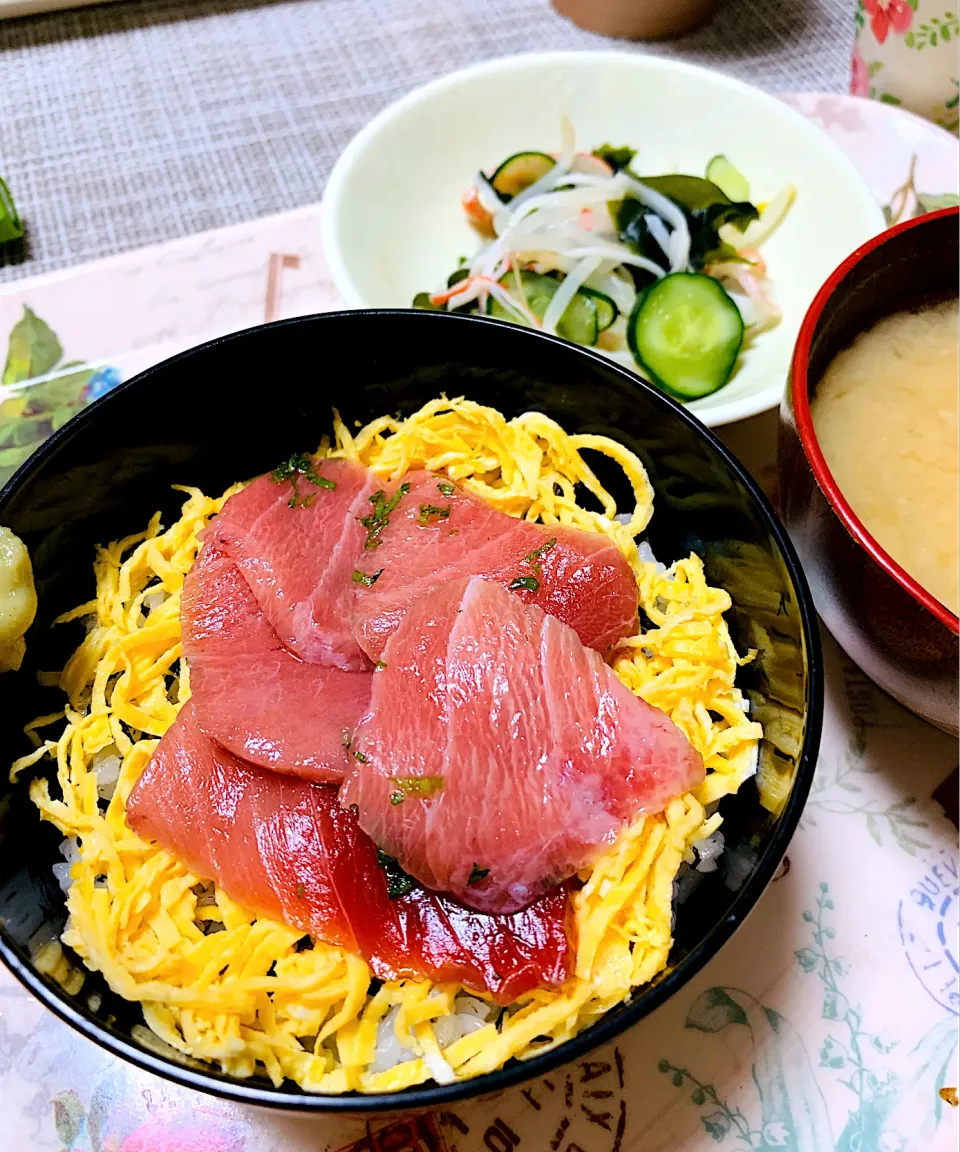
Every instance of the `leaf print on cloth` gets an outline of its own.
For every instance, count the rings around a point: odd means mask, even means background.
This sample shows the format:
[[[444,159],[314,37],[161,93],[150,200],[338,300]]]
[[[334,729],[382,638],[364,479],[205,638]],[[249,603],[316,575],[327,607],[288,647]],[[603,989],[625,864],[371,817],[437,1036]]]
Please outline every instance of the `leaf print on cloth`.
[[[827,922],[834,907],[827,883],[820,883],[814,910],[803,911],[803,918],[810,926],[813,944],[794,953],[803,973],[818,976],[823,986],[822,1018],[836,1023],[837,1027],[828,1033],[819,1052],[819,1066],[836,1074],[840,1084],[851,1092],[855,1100],[836,1146],[838,1152],[865,1152],[870,1149],[895,1151],[906,1147],[906,1141],[886,1121],[898,1099],[900,1079],[892,1070],[876,1061],[872,1053],[885,1056],[897,1047],[898,1041],[885,1033],[873,1033],[864,1028],[862,1008],[850,1002],[839,982],[849,974],[849,967],[842,957],[834,956],[829,942],[835,938],[835,929]]]
[[[960,20],[954,12],[945,12],[942,19],[938,17],[932,17],[926,22],[920,24],[905,36],[904,42],[907,47],[921,50],[927,47],[935,47],[941,43],[949,43],[960,36]]]
[[[864,817],[870,838],[880,847],[884,847],[890,837],[907,855],[916,856],[918,851],[930,847],[924,833],[929,824],[914,811],[917,802],[915,797],[907,796],[885,805],[879,800],[871,799],[863,778],[875,775],[877,770],[865,760],[863,740],[857,736],[850,743],[844,754],[831,765],[824,761],[819,764],[801,824],[818,825],[818,816],[823,814]]]
[[[957,91],[941,106],[934,108],[935,120],[938,125],[952,132],[956,133],[960,124],[960,116],[958,112],[960,108],[960,81],[954,79],[950,82]]]
[[[917,0],[865,0],[863,5],[873,33],[878,43],[884,44],[891,29],[895,34],[902,35],[907,32],[911,25]]]
[[[89,367],[79,362],[63,360],[64,351],[56,334],[48,324],[25,305],[23,315],[10,331],[4,368],[0,382],[3,394],[0,400],[0,483],[4,483],[44,440],[61,427],[79,410],[120,382],[120,373],[112,367]]]
[[[67,1150],[73,1150],[78,1138],[85,1129],[86,1121],[85,1113],[79,1097],[75,1089],[58,1093],[51,1101],[53,1108],[55,1129],[58,1137]]]
[[[693,1002],[685,1021],[686,1028],[708,1033],[719,1033],[731,1027],[745,1027],[750,1033],[754,1056],[752,1075],[759,1098],[760,1117],[753,1123],[740,1108],[733,1108],[721,1098],[713,1085],[699,1081],[689,1070],[674,1066],[662,1059],[658,1066],[677,1087],[689,1087],[692,1104],[705,1109],[700,1118],[705,1130],[718,1143],[726,1143],[731,1150],[750,1149],[770,1150],[784,1148],[791,1152],[823,1152],[834,1147],[828,1114],[804,1041],[784,1017],[742,989],[720,986],[707,989]]]

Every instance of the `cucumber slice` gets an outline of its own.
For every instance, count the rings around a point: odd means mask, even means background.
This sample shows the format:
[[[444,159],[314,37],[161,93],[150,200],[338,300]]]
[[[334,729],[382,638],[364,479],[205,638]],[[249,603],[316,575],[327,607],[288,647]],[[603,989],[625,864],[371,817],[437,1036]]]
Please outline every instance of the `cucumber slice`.
[[[722,153],[713,157],[708,164],[705,173],[706,179],[715,184],[731,201],[740,202],[750,201],[750,190],[748,182],[742,174]]]
[[[557,327],[557,333],[563,338],[575,343],[592,346],[596,343],[600,329],[597,303],[582,290],[576,294],[564,313]],[[521,271],[519,291],[514,272],[509,272],[499,281],[516,299],[525,299],[527,307],[541,320],[561,282],[552,277],[530,271]],[[524,322],[494,298],[490,297],[487,304],[487,314],[496,318],[517,323]]]
[[[628,344],[635,359],[661,389],[683,400],[691,400],[711,394],[723,386],[731,375],[743,341],[743,321],[736,305],[717,280],[699,273],[674,273],[654,282],[637,300],[627,325]]]
[[[613,324],[619,315],[619,310],[613,300],[605,294],[583,285],[579,291],[593,301],[597,311],[599,332],[603,332]]]
[[[490,178],[490,183],[501,199],[508,201],[534,183],[544,175],[555,165],[555,161],[548,155],[538,152],[522,152],[510,156],[499,166]]]

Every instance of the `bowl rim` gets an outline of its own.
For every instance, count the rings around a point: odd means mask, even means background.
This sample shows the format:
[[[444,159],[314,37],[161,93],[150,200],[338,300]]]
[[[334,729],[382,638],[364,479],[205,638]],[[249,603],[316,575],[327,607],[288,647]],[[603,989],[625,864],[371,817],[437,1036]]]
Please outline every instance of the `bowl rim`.
[[[137,1067],[185,1087],[237,1103],[294,1113],[408,1113],[498,1092],[543,1075],[590,1052],[638,1023],[691,981],[716,954],[754,908],[774,876],[800,820],[813,777],[819,750],[824,713],[823,658],[814,602],[799,559],[786,530],[760,486],[718,437],[675,401],[603,356],[545,333],[490,318],[403,309],[367,309],[308,315],[258,325],[204,342],[145,369],[84,408],[38,448],[0,491],[0,507],[60,443],[97,416],[99,409],[120,394],[170,370],[191,357],[229,343],[254,338],[260,331],[364,317],[418,317],[416,323],[479,324],[509,330],[528,340],[548,341],[570,357],[587,358],[602,370],[623,376],[630,385],[648,390],[676,418],[689,425],[726,464],[746,490],[780,552],[797,602],[807,679],[804,743],[798,760],[793,788],[764,854],[733,899],[727,914],[678,964],[654,984],[639,989],[635,999],[549,1051],[482,1075],[442,1086],[430,1082],[394,1093],[320,1094],[249,1083],[208,1068],[199,1070],[170,1058],[154,1054],[88,1017],[53,983],[23,961],[0,920],[0,958],[21,983],[62,1020],[90,1040]]]
[[[446,90],[475,79],[544,65],[625,62],[640,71],[673,72],[707,79],[721,87],[749,94],[754,100],[773,108],[787,121],[791,121],[849,171],[851,188],[857,184],[866,221],[872,213],[877,231],[883,229],[882,208],[862,175],[840,146],[796,108],[768,92],[716,68],[670,57],[612,49],[561,50],[500,56],[451,71],[417,86],[383,108],[361,127],[342,150],[330,173],[321,199],[320,230],[322,249],[333,283],[349,309],[366,310],[372,308],[357,285],[341,241],[339,216],[348,200],[350,174],[358,160],[384,131],[414,108],[440,98]],[[789,361],[785,359],[781,374],[742,397],[722,399],[723,389],[690,404],[698,419],[713,428],[743,420],[777,407],[783,398]]]
[[[902,568],[870,533],[847,501],[828,466],[815,432],[810,405],[810,363],[813,341],[826,308],[846,278],[853,273],[867,256],[907,232],[947,218],[960,216],[960,207],[953,206],[902,222],[865,242],[838,266],[821,288],[804,318],[795,348],[791,368],[792,399],[798,436],[816,481],[827,501],[850,535],[878,565],[918,603],[955,634],[960,634],[960,619]]]

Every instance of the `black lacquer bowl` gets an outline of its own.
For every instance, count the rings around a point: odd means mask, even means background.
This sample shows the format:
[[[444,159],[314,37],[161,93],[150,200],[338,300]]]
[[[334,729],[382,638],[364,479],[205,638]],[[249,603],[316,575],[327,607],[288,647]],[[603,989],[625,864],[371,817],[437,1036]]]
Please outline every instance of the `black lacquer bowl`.
[[[104,1048],[176,1082],[234,1100],[308,1112],[389,1110],[426,1107],[500,1090],[579,1057],[641,1019],[691,979],[740,925],[774,874],[799,819],[815,765],[822,719],[821,659],[814,608],[794,551],[764,496],[714,436],[672,401],[599,355],[514,325],[451,315],[399,311],[332,314],[287,321],[232,335],[170,359],[117,388],[66,424],[22,467],[0,494],[0,520],[25,540],[33,560],[40,605],[21,672],[3,677],[2,742],[4,765],[28,749],[20,728],[31,718],[63,704],[35,682],[37,669],[58,668],[79,637],[68,627],[50,630],[51,619],[92,593],[94,546],[140,530],[158,508],[169,524],[183,499],[170,485],[193,484],[215,494],[237,479],[267,470],[295,450],[311,450],[331,427],[331,406],[336,406],[349,426],[386,412],[410,413],[438,394],[465,395],[513,416],[530,409],[545,411],[568,431],[602,433],[619,440],[645,459],[657,496],[648,537],[658,558],[669,561],[696,549],[705,561],[708,576],[728,589],[735,605],[729,617],[736,642],[760,648],[756,661],[742,670],[742,682],[760,703],[794,710],[803,734],[800,752],[791,759],[769,745],[760,751],[788,777],[789,795],[778,817],[765,810],[753,781],[722,803],[727,848],[718,871],[707,875],[677,911],[675,942],[666,972],[589,1029],[545,1055],[463,1083],[421,1086],[392,1095],[309,1096],[292,1084],[276,1089],[265,1079],[239,1080],[158,1056],[130,1033],[142,1020],[139,1008],[108,991],[99,975],[90,975],[75,997],[33,967],[28,941],[59,931],[65,918],[64,900],[52,872],[61,836],[51,825],[40,822],[28,799],[26,779],[11,788],[0,775],[0,955],[18,978],[53,1011]]]

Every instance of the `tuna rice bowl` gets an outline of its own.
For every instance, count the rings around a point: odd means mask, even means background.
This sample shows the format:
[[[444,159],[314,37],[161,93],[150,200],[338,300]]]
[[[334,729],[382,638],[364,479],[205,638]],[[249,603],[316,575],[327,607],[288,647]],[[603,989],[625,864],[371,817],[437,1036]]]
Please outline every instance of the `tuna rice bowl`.
[[[570,433],[541,411],[509,418],[470,399],[439,396],[408,416],[382,415],[359,428],[333,416],[270,471],[215,494],[184,486],[179,518],[162,524],[160,514],[96,552],[93,578],[58,622],[84,621],[86,632],[62,671],[48,678],[66,693],[66,706],[27,725],[37,749],[14,763],[11,778],[29,776],[32,804],[64,835],[64,862],[56,866],[70,914],[63,933],[36,957],[39,971],[64,975],[68,951],[142,1012],[147,1043],[238,1078],[261,1076],[317,1094],[391,1093],[422,1083],[467,1080],[562,1045],[655,978],[668,963],[677,895],[724,850],[720,802],[756,775],[762,730],[736,677],[756,653],[736,648],[728,626],[731,595],[711,583],[696,552],[661,565],[645,540],[655,493],[639,456],[609,436]],[[617,468],[630,501],[620,507],[602,478]]]

